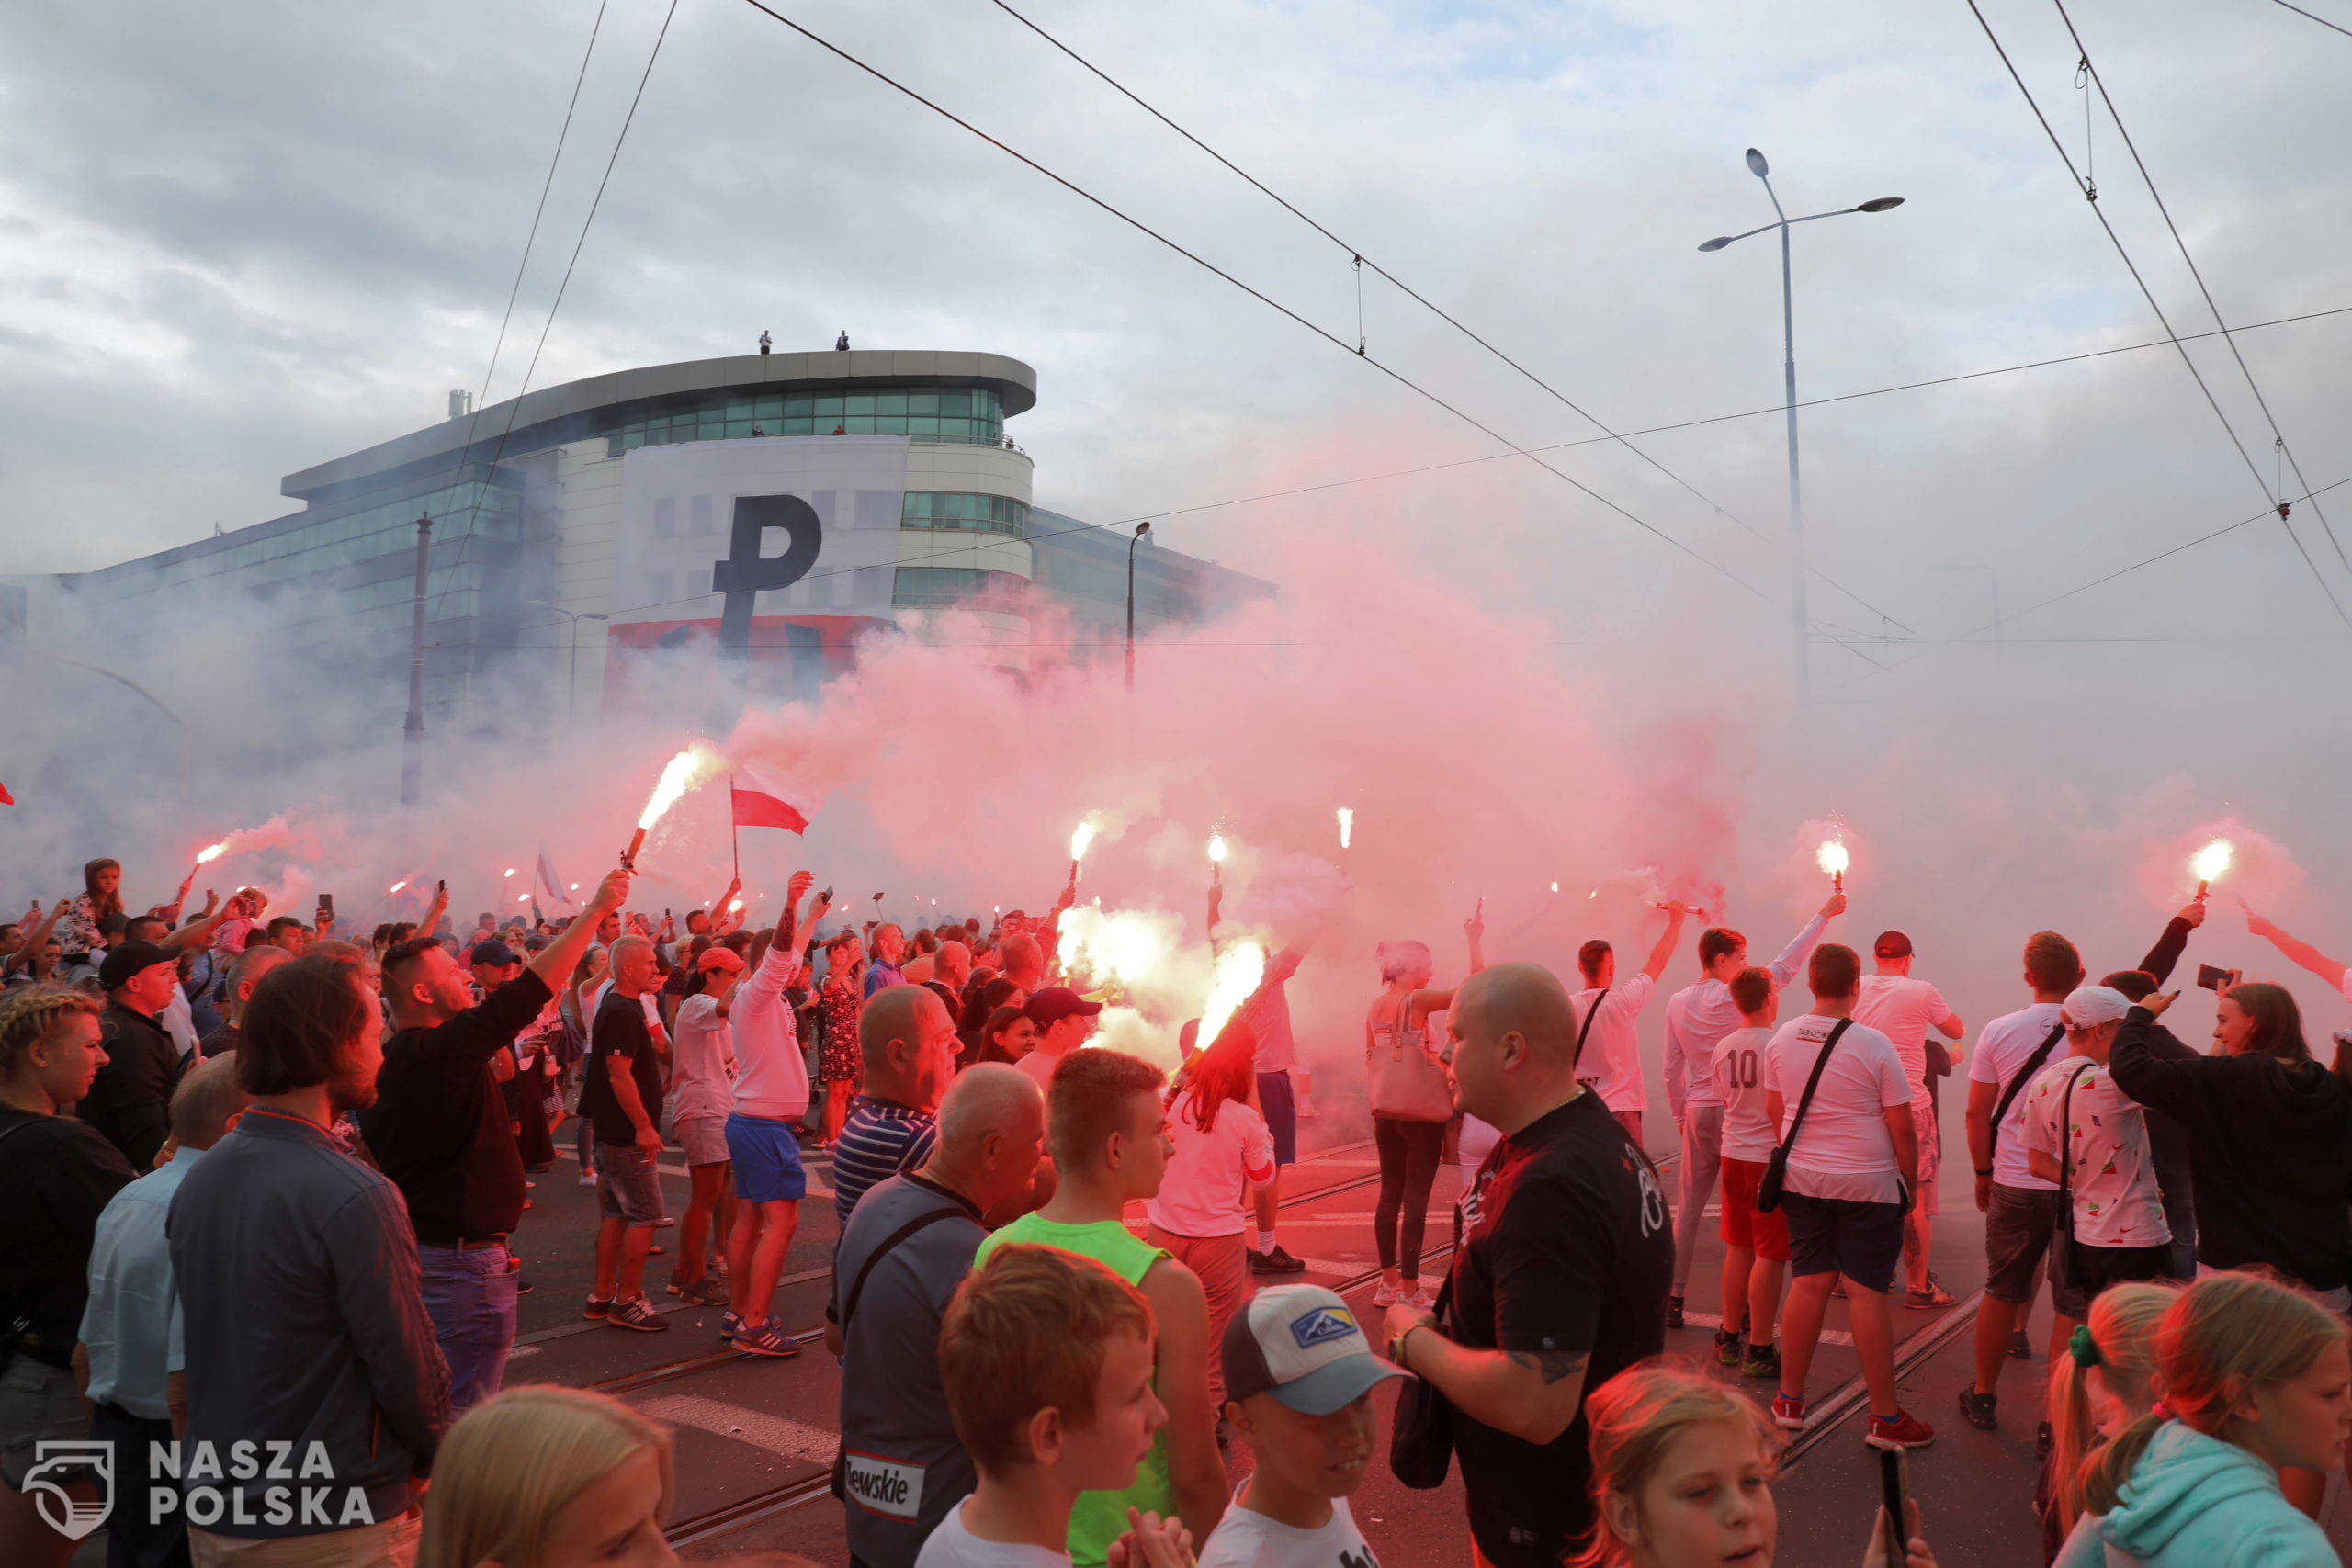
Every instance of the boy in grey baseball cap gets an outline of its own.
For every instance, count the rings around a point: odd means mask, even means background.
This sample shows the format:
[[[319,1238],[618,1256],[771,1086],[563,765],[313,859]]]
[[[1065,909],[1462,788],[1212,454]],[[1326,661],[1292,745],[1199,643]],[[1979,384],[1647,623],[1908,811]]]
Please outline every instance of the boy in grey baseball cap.
[[[1374,1354],[1352,1311],[1338,1293],[1301,1284],[1260,1292],[1228,1324],[1221,1349],[1227,1402],[1224,1414],[1253,1450],[1257,1466],[1199,1553],[1199,1568],[1329,1568],[1342,1562],[1378,1568],[1376,1559],[1354,1524],[1346,1499],[1360,1485],[1376,1445],[1377,1425],[1371,1395],[1377,1383],[1410,1374]]]

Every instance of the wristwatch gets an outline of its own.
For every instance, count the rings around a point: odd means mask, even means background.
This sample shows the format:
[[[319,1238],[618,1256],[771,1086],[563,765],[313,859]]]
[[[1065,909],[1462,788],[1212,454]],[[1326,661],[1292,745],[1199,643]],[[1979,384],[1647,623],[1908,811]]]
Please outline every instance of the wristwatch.
[[[1390,1339],[1387,1346],[1387,1359],[1401,1368],[1410,1371],[1408,1362],[1406,1358],[1405,1346],[1411,1333],[1418,1329],[1430,1327],[1430,1323],[1417,1322],[1408,1326],[1401,1333]]]

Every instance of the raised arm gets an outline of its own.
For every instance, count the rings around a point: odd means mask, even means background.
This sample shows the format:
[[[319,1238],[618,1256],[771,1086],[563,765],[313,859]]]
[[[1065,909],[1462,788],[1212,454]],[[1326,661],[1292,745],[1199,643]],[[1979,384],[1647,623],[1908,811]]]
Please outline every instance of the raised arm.
[[[2154,976],[2160,986],[2166,981],[2184,951],[2190,931],[2204,921],[2207,906],[2192,899],[2167,924],[2165,930],[2137,967]]]
[[[2312,945],[2290,935],[2273,922],[2248,910],[2248,926],[2251,933],[2269,941],[2292,963],[2326,981],[2340,991],[2346,991],[2347,965],[2324,954]]]
[[[23,945],[0,966],[0,975],[21,967],[29,967],[34,957],[48,941],[54,927],[67,907],[68,900],[60,899],[53,902],[46,913],[40,916]]]
[[[606,874],[584,911],[556,935],[555,939],[535,957],[529,967],[553,992],[560,992],[573,974],[604,917],[626,902],[634,873],[617,867]]]
[[[178,952],[203,946],[228,917],[228,906],[221,904],[215,890],[207,890],[205,910],[198,917],[167,934],[158,944],[167,952]]]
[[[440,921],[446,914],[449,901],[446,879],[436,879],[435,894],[419,928],[420,934],[429,937],[437,937]]]
[[[1790,985],[1825,931],[1828,920],[1843,913],[1847,907],[1846,895],[1838,891],[1823,905],[1818,912],[1795,936],[1770,966],[1776,990]]]
[[[1679,902],[1672,902],[1662,906],[1669,915],[1667,925],[1642,969],[1653,982],[1660,979],[1678,944],[1684,921],[1690,912],[1688,906]]]

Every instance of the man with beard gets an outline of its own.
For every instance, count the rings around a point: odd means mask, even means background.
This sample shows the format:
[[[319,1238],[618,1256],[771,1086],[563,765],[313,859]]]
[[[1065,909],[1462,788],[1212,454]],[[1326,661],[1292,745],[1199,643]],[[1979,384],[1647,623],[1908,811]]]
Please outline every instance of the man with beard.
[[[399,1189],[342,1149],[331,1128],[340,1113],[371,1106],[382,1058],[377,1002],[350,964],[306,956],[268,974],[246,1008],[235,1076],[254,1103],[180,1184],[166,1225],[184,1320],[187,1443],[192,1451],[230,1455],[235,1444],[263,1454],[291,1442],[307,1475],[321,1454],[328,1475],[289,1482],[268,1466],[236,1467],[207,1486],[211,1524],[188,1529],[196,1562],[267,1555],[274,1563],[406,1562],[416,1550],[418,1486],[448,1421],[449,1380],[422,1295],[415,1242]]]

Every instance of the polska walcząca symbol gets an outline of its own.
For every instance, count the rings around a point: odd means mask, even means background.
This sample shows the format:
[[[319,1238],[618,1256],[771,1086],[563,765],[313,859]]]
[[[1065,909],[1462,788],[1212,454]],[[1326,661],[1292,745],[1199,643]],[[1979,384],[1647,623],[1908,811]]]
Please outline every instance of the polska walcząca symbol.
[[[748,649],[756,593],[786,588],[808,574],[821,550],[823,528],[810,502],[793,494],[735,497],[729,557],[714,563],[712,590],[723,597],[719,640],[722,649]],[[768,529],[784,528],[788,546],[781,556],[768,557],[760,553]]]
[[[72,1540],[83,1540],[103,1525],[111,1513],[114,1501],[113,1444],[107,1440],[64,1439],[37,1441],[36,1462],[26,1473],[22,1490],[30,1495],[41,1517],[53,1529]],[[80,1503],[67,1491],[65,1482],[78,1481],[83,1472],[95,1472],[100,1496],[96,1503]]]

